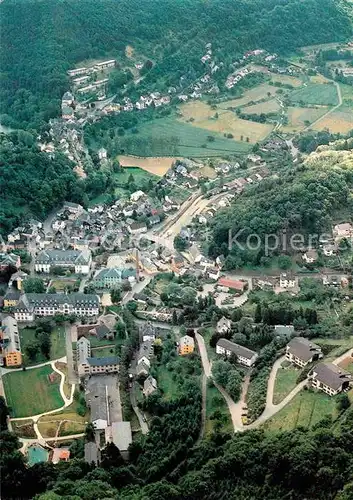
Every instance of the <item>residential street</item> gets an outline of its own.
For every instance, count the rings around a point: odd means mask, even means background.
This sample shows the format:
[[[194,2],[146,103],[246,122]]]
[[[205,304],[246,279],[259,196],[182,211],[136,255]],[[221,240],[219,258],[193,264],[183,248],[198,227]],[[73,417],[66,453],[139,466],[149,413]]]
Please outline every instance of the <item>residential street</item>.
[[[135,394],[133,388],[131,388],[129,392],[131,405],[139,421],[140,426],[142,434],[147,434],[149,430],[147,422],[144,420],[143,415],[140,409],[138,408],[136,399]]]
[[[242,393],[239,401],[236,404],[226,391],[214,381],[214,384],[223,396],[228,406],[234,428],[234,432],[240,432],[249,429],[253,429],[258,427],[265,422],[283,408],[303,389],[307,382],[307,379],[301,382],[284,398],[282,402],[277,405],[273,404],[273,396],[276,377],[277,372],[286,356],[281,356],[274,364],[271,371],[268,383],[266,402],[266,406],[264,411],[259,418],[250,425],[244,426],[241,421],[242,408],[244,405],[250,378],[249,374],[244,380],[242,387]],[[196,333],[196,338],[198,345],[205,377],[212,377],[211,370],[211,364],[209,361],[204,339],[199,333]],[[332,362],[337,365],[346,358],[353,354],[353,347]],[[203,399],[203,408],[206,403]]]
[[[74,369],[74,364],[73,355],[72,342],[74,341],[72,337],[72,332],[74,329],[72,325],[66,322],[65,327],[65,332],[66,336],[65,340],[66,354],[68,374],[68,379],[69,383],[74,384],[79,383],[78,378],[76,373]]]

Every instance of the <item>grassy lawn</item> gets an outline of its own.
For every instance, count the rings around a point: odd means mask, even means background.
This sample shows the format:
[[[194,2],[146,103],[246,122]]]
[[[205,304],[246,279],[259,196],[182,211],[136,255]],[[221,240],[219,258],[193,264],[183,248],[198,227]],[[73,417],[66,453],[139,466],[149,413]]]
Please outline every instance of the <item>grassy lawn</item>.
[[[11,409],[11,417],[22,417],[31,416],[58,408],[64,404],[59,391],[59,386],[58,382],[51,383],[47,377],[53,372],[51,366],[45,366],[40,368],[10,373],[3,376],[3,380],[6,397],[8,405]]]
[[[205,434],[206,436],[212,433],[214,429],[215,421],[211,417],[217,409],[221,413],[222,431],[227,431],[232,433],[233,429],[231,419],[227,405],[223,397],[215,386],[211,387],[207,386],[206,407],[206,423]]]
[[[51,281],[50,286],[55,288],[57,292],[61,292],[65,291],[68,287],[79,287],[80,281],[81,280],[71,279],[56,279]]]
[[[316,343],[320,345],[332,345],[337,346],[329,352],[327,356],[325,356],[325,361],[332,361],[341,355],[346,351],[353,347],[353,336],[349,336],[351,337],[339,339],[333,338],[323,338],[311,339]]]
[[[180,395],[178,388],[178,383],[174,381],[173,376],[175,372],[167,370],[166,366],[159,365],[157,370],[157,374],[156,378],[158,383],[158,388],[163,392],[163,396],[165,400],[169,401]]]
[[[300,426],[307,427],[311,427],[328,415],[336,416],[336,401],[334,397],[331,397],[321,392],[315,392],[303,390],[293,398],[287,405],[264,424],[263,428],[268,431],[282,431],[295,429]]]
[[[96,348],[92,349],[92,357],[99,358],[115,356],[115,351],[114,346],[115,348],[114,344],[112,347],[106,347]]]
[[[296,385],[296,381],[299,374],[300,374],[300,370],[295,368],[292,365],[287,367],[283,367],[278,370],[276,378],[275,383],[273,398],[273,403],[278,404],[287,396]]]
[[[58,359],[66,355],[65,344],[65,330],[63,326],[56,326],[51,334],[51,341],[50,360]],[[24,351],[26,345],[34,340],[35,340],[35,328],[24,328],[20,330],[21,346],[22,351]],[[44,362],[49,361],[39,352],[38,352],[35,360],[27,363],[28,366],[35,365]]]
[[[292,103],[296,103],[303,102],[304,104],[331,105],[338,105],[338,98],[336,86],[332,84],[309,84],[306,86],[294,91],[290,94],[289,98]]]
[[[96,337],[96,336],[93,335],[88,337],[91,343],[91,347],[93,348],[98,347],[115,346],[116,342],[115,340],[101,339],[101,340]]]
[[[197,127],[189,124],[183,123],[172,117],[168,117],[141,124],[138,128],[138,134],[128,134],[121,139],[121,153],[142,156],[155,156],[178,155],[193,157],[202,157],[219,156],[223,154],[244,154],[249,151],[251,144],[244,142],[238,142],[232,139],[224,138],[223,134]],[[211,143],[207,138],[211,135],[215,138]]]

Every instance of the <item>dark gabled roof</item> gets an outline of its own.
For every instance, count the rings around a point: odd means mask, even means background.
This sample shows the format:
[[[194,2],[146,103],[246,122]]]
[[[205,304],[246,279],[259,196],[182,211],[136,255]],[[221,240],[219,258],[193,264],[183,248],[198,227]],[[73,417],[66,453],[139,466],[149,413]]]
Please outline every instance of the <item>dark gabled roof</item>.
[[[352,380],[352,375],[347,371],[338,366],[331,363],[320,363],[314,367],[311,373],[316,373],[315,379],[327,386],[336,391],[341,387],[344,382]]]
[[[310,360],[314,355],[321,351],[320,346],[303,337],[294,337],[287,345],[289,348],[289,352],[300,359],[305,362]]]
[[[217,345],[221,347],[234,353],[235,355],[243,357],[247,359],[251,359],[251,358],[258,353],[238,344],[232,342],[226,339],[222,338],[218,340]]]
[[[103,339],[104,337],[110,333],[110,329],[104,324],[101,324],[95,328],[97,336],[99,339]]]
[[[44,250],[38,254],[35,260],[36,263],[41,264],[49,264],[53,265],[58,264],[73,264],[71,265],[80,264],[88,264],[90,259],[90,252],[87,250],[82,251],[76,250],[58,250]]]
[[[94,358],[89,358],[87,359],[87,363],[91,366],[103,366],[114,365],[119,363],[119,361],[118,357],[114,356],[110,357]]]

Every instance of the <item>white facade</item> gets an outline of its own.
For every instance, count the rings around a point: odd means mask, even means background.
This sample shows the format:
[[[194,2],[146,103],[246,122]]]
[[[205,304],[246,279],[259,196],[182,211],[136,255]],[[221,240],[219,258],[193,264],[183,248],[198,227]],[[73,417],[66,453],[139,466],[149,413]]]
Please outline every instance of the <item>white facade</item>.
[[[256,360],[258,356],[256,352],[251,358],[247,358],[243,356],[238,356],[240,355],[236,354],[237,358],[237,360],[239,363],[249,367],[253,365]],[[216,353],[218,354],[225,355],[229,358],[233,352],[234,351],[232,351],[218,345],[216,347]]]
[[[281,275],[280,278],[280,287],[283,288],[294,288],[296,285],[296,279],[292,277],[290,277],[286,275]]]

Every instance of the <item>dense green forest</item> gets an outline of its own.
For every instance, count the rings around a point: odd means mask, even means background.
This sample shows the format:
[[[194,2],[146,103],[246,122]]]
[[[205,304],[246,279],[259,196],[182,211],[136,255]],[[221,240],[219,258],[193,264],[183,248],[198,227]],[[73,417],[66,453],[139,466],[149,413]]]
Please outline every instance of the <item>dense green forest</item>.
[[[287,232],[287,242],[293,234],[298,233],[303,234],[303,244],[310,235],[319,235],[331,230],[332,216],[344,208],[353,210],[353,201],[351,193],[353,182],[353,175],[352,170],[348,163],[337,154],[332,152],[330,157],[321,156],[315,152],[302,164],[290,170],[283,170],[279,174],[264,180],[261,184],[246,189],[234,202],[232,206],[218,213],[212,222],[212,236],[209,246],[209,254],[213,257],[222,254],[226,256],[226,268],[233,269],[247,264],[256,265],[265,265],[269,259],[265,252],[265,241],[267,235],[276,235],[280,237],[283,231]],[[234,244],[230,252],[228,246],[228,238],[229,230],[235,235],[240,231],[238,238],[241,246]],[[262,244],[256,250],[250,248],[257,245],[252,234],[257,234]],[[270,238],[269,247],[275,243]],[[250,245],[245,244],[249,236]],[[284,250],[290,251],[289,245]]]
[[[0,4],[1,36],[0,66],[1,70],[1,89],[0,96],[1,122],[6,125],[39,129],[44,122],[58,114],[61,95],[68,89],[69,83],[66,71],[75,64],[89,58],[108,56],[116,57],[124,66],[125,48],[128,43],[157,63],[145,76],[143,84],[150,87],[157,81],[166,85],[180,83],[180,76],[191,79],[204,68],[200,61],[206,43],[212,42],[214,56],[224,63],[224,69],[228,71],[228,65],[247,50],[261,47],[266,50],[288,53],[303,45],[340,40],[350,35],[352,31],[349,19],[340,8],[340,3],[330,0],[215,0],[206,2],[199,0],[149,0],[148,4],[139,0],[108,0],[101,2],[90,0],[53,1],[49,0],[29,2],[21,0],[8,0]]]
[[[8,136],[0,134],[0,189],[1,195],[0,218],[0,233],[6,234],[27,215],[42,219],[48,214],[51,209],[66,200],[82,203],[86,201],[85,186],[83,182],[79,180],[73,170],[73,165],[64,154],[56,153],[54,158],[50,158],[48,154],[41,152],[35,143],[35,137],[28,132],[21,130]]]
[[[327,418],[316,424],[312,430],[298,429],[282,433],[267,435],[260,430],[250,431],[232,436],[216,431],[210,439],[201,441],[193,446],[185,446],[186,455],[174,456],[175,461],[158,461],[159,457],[148,451],[154,444],[148,437],[141,451],[147,451],[151,461],[140,468],[135,463],[123,463],[116,448],[105,457],[100,468],[94,468],[78,459],[56,465],[49,463],[38,464],[26,469],[22,455],[18,450],[17,438],[6,431],[2,432],[2,498],[7,499],[36,497],[40,500],[95,500],[100,498],[128,500],[202,500],[232,499],[251,500],[258,498],[265,500],[289,499],[294,500],[351,500],[353,493],[353,454],[352,450],[353,428],[353,414],[350,408],[344,414],[335,430],[331,429],[332,422]],[[160,432],[160,440],[155,445],[163,448],[171,435],[182,427],[183,421],[165,421],[157,417],[153,432]],[[156,469],[164,472],[154,478],[148,477],[145,472]],[[179,418],[188,411],[187,406],[180,406]],[[186,434],[189,427],[185,421],[183,428]]]

